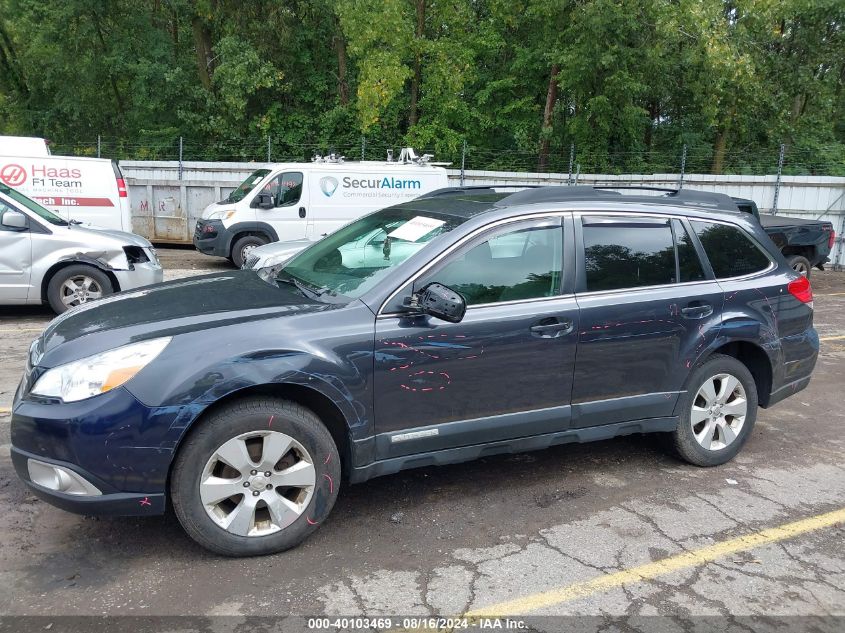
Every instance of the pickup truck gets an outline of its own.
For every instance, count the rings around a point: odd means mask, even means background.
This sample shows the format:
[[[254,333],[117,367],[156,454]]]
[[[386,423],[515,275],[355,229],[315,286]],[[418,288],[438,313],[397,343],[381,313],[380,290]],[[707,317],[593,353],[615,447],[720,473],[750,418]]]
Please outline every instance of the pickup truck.
[[[808,277],[813,266],[823,271],[823,264],[827,262],[835,240],[834,226],[829,222],[766,214],[760,214],[755,201],[733,197],[740,211],[752,214],[758,219],[764,230],[785,257],[793,269]]]

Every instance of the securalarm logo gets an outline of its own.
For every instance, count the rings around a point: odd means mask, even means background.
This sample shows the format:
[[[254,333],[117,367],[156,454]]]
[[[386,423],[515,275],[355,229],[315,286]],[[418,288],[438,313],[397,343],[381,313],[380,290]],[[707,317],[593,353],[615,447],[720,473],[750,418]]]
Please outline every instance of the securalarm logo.
[[[27,172],[25,168],[17,164],[10,163],[4,166],[0,170],[0,181],[9,186],[16,187],[21,185],[27,180]]]
[[[326,197],[331,197],[334,193],[338,186],[338,180],[331,176],[327,176],[320,179],[319,184],[321,190]]]

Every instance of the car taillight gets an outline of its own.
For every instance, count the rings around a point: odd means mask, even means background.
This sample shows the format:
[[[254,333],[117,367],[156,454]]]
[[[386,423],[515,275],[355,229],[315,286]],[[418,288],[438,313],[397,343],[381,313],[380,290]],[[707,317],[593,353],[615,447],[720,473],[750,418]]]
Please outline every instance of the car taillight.
[[[790,293],[800,301],[803,303],[811,304],[813,301],[813,295],[811,286],[809,281],[806,277],[802,276],[789,282],[787,287]]]
[[[128,197],[128,194],[124,178],[117,178],[116,180],[120,199]]]
[[[832,251],[833,247],[835,240],[836,234],[834,229],[830,228],[829,230],[828,247]]]

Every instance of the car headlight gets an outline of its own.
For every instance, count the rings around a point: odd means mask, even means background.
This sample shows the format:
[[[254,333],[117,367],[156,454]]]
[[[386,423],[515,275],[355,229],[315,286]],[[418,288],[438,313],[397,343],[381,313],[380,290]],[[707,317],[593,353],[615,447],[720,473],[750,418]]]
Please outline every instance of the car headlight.
[[[173,337],[163,337],[123,346],[50,369],[40,377],[32,389],[32,393],[37,395],[60,398],[65,402],[74,402],[107,392],[126,383],[161,353]]]
[[[203,218],[205,219],[214,220],[212,219],[223,220],[229,218],[236,213],[234,209],[229,209],[227,210],[216,210],[209,213],[207,217]]]

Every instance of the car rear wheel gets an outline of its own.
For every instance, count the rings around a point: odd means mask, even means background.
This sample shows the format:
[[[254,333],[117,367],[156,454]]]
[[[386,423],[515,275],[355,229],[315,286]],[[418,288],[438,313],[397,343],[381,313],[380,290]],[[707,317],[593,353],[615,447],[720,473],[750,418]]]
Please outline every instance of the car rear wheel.
[[[112,282],[106,274],[95,267],[83,264],[66,266],[56,272],[50,280],[47,290],[47,299],[52,309],[58,314],[85,303],[96,300],[113,292]]]
[[[787,260],[790,266],[797,272],[808,278],[811,272],[812,267],[810,262],[806,257],[796,255],[788,258]]]
[[[261,236],[253,235],[247,235],[236,240],[232,248],[232,253],[231,258],[236,267],[241,268],[252,250],[258,247],[268,243],[268,240]]]
[[[171,494],[176,515],[187,533],[201,545],[214,552],[228,556],[249,556],[275,553],[298,545],[325,520],[334,505],[340,485],[340,468],[338,451],[329,432],[313,412],[292,402],[267,398],[251,398],[234,402],[213,413],[185,441],[176,460],[171,481]]]
[[[713,466],[725,463],[737,455],[750,435],[756,419],[758,397],[754,379],[745,365],[735,358],[724,355],[714,355],[692,372],[689,379],[678,426],[672,435],[672,447],[685,460],[698,466]]]

